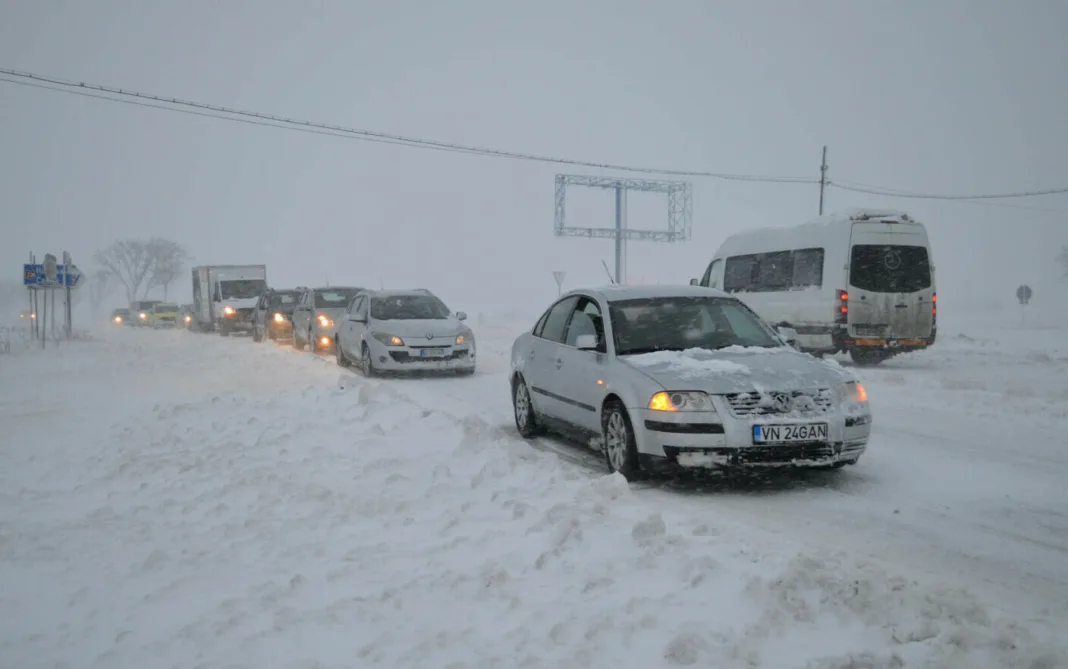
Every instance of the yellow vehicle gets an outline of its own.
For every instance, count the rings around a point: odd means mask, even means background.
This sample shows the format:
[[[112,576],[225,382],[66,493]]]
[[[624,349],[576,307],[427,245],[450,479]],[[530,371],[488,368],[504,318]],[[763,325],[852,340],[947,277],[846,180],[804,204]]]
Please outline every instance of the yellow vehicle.
[[[154,305],[148,313],[148,324],[154,328],[172,328],[176,326],[178,317],[179,308],[177,304],[160,302]]]

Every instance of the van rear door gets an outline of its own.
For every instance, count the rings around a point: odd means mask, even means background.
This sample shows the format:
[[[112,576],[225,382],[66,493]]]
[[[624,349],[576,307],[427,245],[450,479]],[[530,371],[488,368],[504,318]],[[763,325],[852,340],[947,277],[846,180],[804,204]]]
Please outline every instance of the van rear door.
[[[935,285],[926,231],[921,224],[898,222],[858,222],[853,225],[851,238],[848,297],[850,334],[856,339],[897,340],[924,339],[932,335]]]

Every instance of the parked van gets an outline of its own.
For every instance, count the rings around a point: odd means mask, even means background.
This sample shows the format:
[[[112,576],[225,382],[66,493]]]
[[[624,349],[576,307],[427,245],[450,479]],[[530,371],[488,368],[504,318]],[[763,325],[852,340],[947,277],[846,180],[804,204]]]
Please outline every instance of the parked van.
[[[796,227],[757,230],[733,235],[723,242],[700,280],[692,279],[692,284],[721,289],[741,299],[769,323],[796,330],[800,349],[819,355],[847,351],[857,365],[873,365],[900,353],[927,348],[935,342],[937,327],[937,301],[934,266],[925,226],[903,212],[882,210],[853,210],[841,215],[826,216]]]

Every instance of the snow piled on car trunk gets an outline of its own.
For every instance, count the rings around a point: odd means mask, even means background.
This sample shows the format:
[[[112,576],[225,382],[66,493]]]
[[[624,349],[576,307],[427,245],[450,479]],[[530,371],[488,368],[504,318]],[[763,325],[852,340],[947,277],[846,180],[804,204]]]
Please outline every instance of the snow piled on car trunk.
[[[514,438],[511,427],[455,410],[446,395],[462,392],[453,380],[442,380],[439,405],[408,396],[404,380],[367,380],[274,345],[177,332],[123,330],[53,352],[12,356],[0,371],[0,604],[2,665],[27,669],[38,667],[379,667],[507,668],[711,666],[730,668],[1052,668],[1065,660],[1034,625],[1005,617],[965,591],[934,583],[834,550],[814,550],[716,511],[716,504],[663,503],[664,495],[648,498],[620,477],[593,474]],[[507,341],[482,348],[506,355]],[[485,363],[505,370],[504,359]]]

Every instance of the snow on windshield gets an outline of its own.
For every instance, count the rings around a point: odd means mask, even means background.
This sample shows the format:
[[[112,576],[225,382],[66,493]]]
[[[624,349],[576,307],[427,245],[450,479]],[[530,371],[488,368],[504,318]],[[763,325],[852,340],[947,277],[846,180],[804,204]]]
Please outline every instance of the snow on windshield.
[[[712,374],[748,374],[750,370],[747,366],[720,358],[715,352],[698,348],[693,348],[680,351],[659,351],[629,356],[625,359],[633,365],[645,368],[656,368],[676,374],[683,378],[698,378]]]
[[[730,346],[767,347],[780,347],[781,343],[773,334],[768,326],[735,299],[718,297],[660,297],[616,301],[609,304],[617,355],[648,353],[656,351],[679,351],[696,348],[715,350]]]

